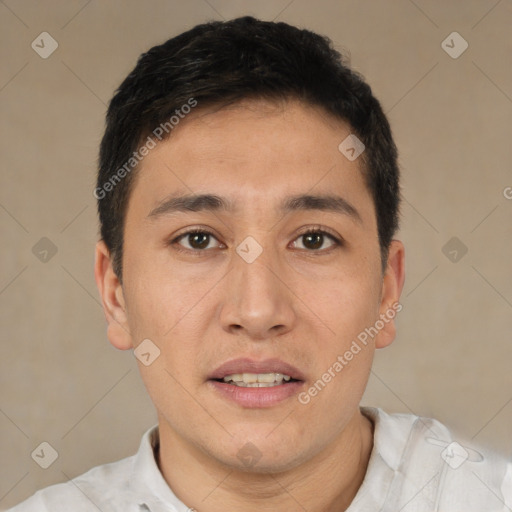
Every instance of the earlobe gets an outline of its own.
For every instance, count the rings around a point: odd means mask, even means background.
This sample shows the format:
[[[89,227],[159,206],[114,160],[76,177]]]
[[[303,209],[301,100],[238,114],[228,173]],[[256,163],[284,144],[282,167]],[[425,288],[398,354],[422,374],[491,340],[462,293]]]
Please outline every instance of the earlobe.
[[[126,306],[122,286],[118,278],[113,269],[110,253],[103,240],[101,240],[96,244],[95,259],[95,280],[102,300],[103,308],[108,325],[107,332],[107,336],[111,344],[117,348],[123,350],[132,349],[132,342],[128,326],[128,321],[126,311]]]
[[[380,320],[384,324],[375,339],[375,348],[383,348],[389,346],[395,338],[396,334],[396,328],[395,321],[396,315],[401,311],[402,306],[399,302],[405,279],[405,250],[402,242],[397,240],[392,240],[389,249],[386,271],[383,280],[380,310]]]

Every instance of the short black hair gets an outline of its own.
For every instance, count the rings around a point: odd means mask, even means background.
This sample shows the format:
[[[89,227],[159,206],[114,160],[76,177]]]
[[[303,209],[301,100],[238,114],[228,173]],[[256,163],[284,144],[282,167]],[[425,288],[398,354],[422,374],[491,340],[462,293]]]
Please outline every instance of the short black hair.
[[[142,146],[166,139],[183,114],[194,108],[221,106],[248,99],[284,100],[297,99],[307,104],[321,107],[324,111],[349,125],[350,129],[365,145],[360,165],[375,206],[383,271],[386,267],[389,245],[398,226],[400,197],[397,152],[388,121],[378,101],[361,75],[351,69],[346,58],[337,51],[328,37],[281,22],[260,21],[249,15],[222,22],[214,21],[200,24],[160,45],[155,46],[140,56],[135,67],[119,86],[108,106],[105,132],[100,145],[98,177],[94,194],[98,201],[101,236],[111,254],[115,274],[122,280],[123,235],[128,202],[138,163],[144,153]]]

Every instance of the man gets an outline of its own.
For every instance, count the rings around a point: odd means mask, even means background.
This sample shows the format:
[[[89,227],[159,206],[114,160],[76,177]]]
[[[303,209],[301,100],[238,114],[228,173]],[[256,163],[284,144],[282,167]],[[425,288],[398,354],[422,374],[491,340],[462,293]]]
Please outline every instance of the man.
[[[325,37],[287,25],[244,18],[200,25],[143,54],[110,103],[96,189],[102,235],[96,249],[95,276],[107,318],[109,341],[120,350],[134,349],[145,385],[158,412],[158,425],[146,433],[136,456],[94,469],[72,481],[42,490],[13,511],[227,511],[466,511],[504,511],[512,508],[512,464],[494,454],[457,443],[443,425],[431,419],[360,407],[375,351],[392,343],[404,279],[404,247],[394,236],[398,226],[399,184],[397,153],[387,119],[367,84],[347,66]]]

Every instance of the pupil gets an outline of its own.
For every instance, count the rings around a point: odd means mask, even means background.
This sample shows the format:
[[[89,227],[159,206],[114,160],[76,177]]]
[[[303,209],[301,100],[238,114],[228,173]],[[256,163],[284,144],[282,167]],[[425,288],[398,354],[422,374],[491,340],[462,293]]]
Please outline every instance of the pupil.
[[[209,235],[204,233],[196,233],[191,235],[192,239],[191,246],[197,248],[203,248],[208,246],[208,239]]]
[[[322,234],[317,233],[315,234],[307,234],[306,233],[305,238],[307,241],[305,245],[307,246],[309,244],[311,249],[312,248],[317,248],[322,246],[323,236]],[[316,244],[314,241],[311,245],[310,243],[311,241],[316,239]]]

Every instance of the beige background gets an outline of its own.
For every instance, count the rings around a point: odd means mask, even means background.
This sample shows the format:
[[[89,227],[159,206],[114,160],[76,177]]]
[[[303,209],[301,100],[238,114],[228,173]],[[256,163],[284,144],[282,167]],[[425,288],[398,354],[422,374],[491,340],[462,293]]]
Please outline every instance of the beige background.
[[[0,80],[1,134],[0,139],[1,171],[0,212],[1,235],[0,308],[2,321],[0,423],[0,508],[5,508],[29,496],[38,488],[73,477],[94,466],[135,453],[142,433],[155,422],[155,413],[139,378],[133,354],[112,349],[105,336],[105,323],[93,277],[93,251],[98,232],[93,194],[98,146],[102,133],[106,105],[117,86],[134,65],[140,53],[199,22],[251,14],[269,20],[281,20],[327,34],[339,48],[350,52],[352,65],[365,76],[388,113],[400,151],[403,174],[403,238],[407,251],[407,275],[397,341],[389,348],[378,353],[364,403],[434,417],[451,426],[460,437],[512,455],[512,343],[512,198],[512,166],[511,122],[512,118],[512,35],[512,2],[491,0],[288,1],[156,0],[151,2],[6,0],[0,4],[1,63]],[[49,442],[60,455],[51,467],[43,471],[32,459],[30,453],[43,441]],[[42,31],[48,31],[60,46],[48,59],[42,59],[30,46]],[[458,31],[470,46],[458,59],[451,58],[440,45],[452,31]],[[43,237],[49,238],[59,250],[46,264],[36,258],[31,249]],[[441,248],[455,235],[469,249],[456,264],[447,258]]]

